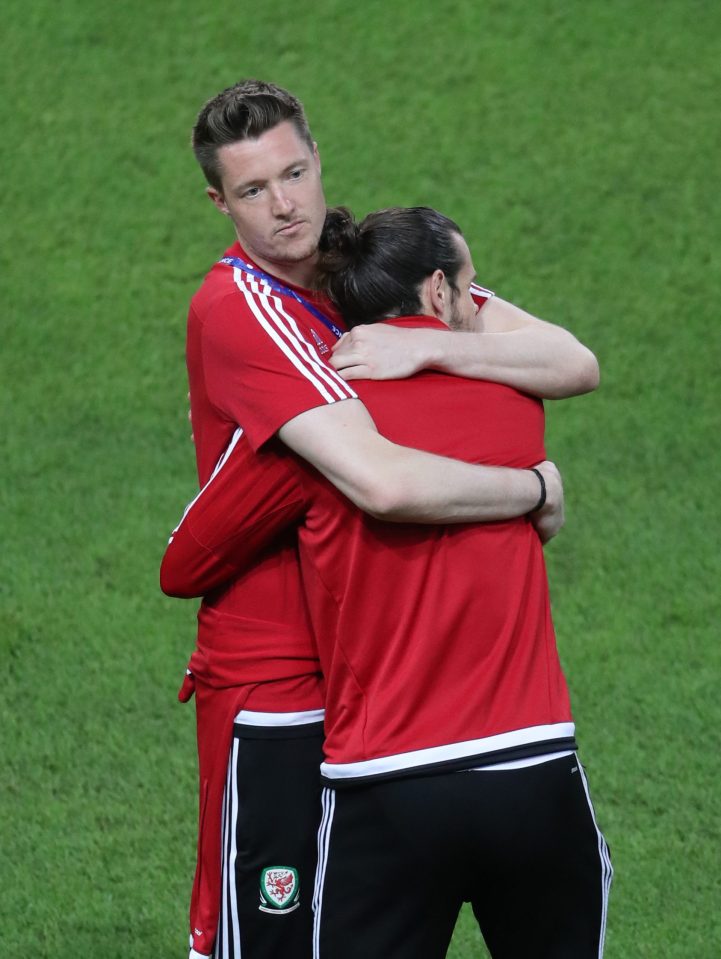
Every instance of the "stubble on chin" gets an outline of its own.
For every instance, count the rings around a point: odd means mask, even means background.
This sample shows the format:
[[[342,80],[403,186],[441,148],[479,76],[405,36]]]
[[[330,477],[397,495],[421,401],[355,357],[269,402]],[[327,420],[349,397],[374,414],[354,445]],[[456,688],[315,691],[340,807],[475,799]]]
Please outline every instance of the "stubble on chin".
[[[302,240],[291,240],[276,244],[271,258],[279,262],[295,263],[307,260],[317,255],[319,238],[306,237]]]
[[[318,249],[318,241],[314,242],[310,240],[296,251],[295,260],[300,261],[307,260],[316,256]]]

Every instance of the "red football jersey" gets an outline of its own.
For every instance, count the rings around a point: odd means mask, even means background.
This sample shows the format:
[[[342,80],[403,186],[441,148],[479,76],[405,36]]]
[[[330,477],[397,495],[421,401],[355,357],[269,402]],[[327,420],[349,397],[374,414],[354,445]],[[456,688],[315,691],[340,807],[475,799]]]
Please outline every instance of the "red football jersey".
[[[223,256],[247,263],[248,270],[220,261],[213,266],[190,304],[187,334],[187,354],[193,427],[200,484],[212,483],[212,474],[239,427],[257,448],[289,419],[312,407],[357,395],[325,361],[336,338],[317,311],[336,324],[340,322],[330,303],[320,293],[287,286],[284,291],[254,274],[257,269],[237,242]],[[205,598],[199,610],[198,646],[191,661],[193,672],[207,682],[219,686],[279,680],[318,673],[318,662],[301,586],[295,534],[280,536],[269,549],[259,554],[251,568]],[[277,710],[281,712],[320,706],[319,694],[313,704],[298,701],[294,683],[293,700],[278,700]],[[240,449],[251,455],[243,440]]]
[[[337,338],[314,310],[318,310],[337,325],[343,325],[324,294],[284,284],[287,293],[249,271],[220,261],[214,265],[191,302],[188,321],[187,358],[191,390],[191,409],[202,483],[210,474],[236,427],[242,427],[256,450],[286,422],[307,409],[357,396],[351,387],[326,361]],[[224,258],[240,260],[257,270],[237,242],[226,253]]]
[[[227,575],[222,565],[243,569],[250,553],[296,515],[304,520],[299,532],[304,578],[327,686],[325,779],[337,785],[375,776],[395,776],[429,767],[462,768],[574,747],[574,732],[567,690],[556,651],[542,546],[527,517],[498,523],[437,526],[380,523],[360,512],[310,467],[270,445],[257,457],[253,473],[235,471],[237,449],[189,512],[165,558],[179,592],[201,592]],[[356,387],[383,435],[399,443],[472,462],[527,468],[545,458],[543,404],[508,387],[426,371],[406,381],[362,381]],[[260,503],[263,485],[282,494],[248,521],[238,495],[251,481]],[[445,329],[434,319],[416,317],[390,321],[397,325]],[[190,565],[189,556],[196,550],[201,558]]]

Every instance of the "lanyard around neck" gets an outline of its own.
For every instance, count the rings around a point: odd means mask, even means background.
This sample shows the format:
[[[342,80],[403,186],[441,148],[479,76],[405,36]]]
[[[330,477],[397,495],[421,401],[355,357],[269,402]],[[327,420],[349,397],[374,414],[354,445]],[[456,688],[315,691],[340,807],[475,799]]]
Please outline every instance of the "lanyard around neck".
[[[260,279],[274,291],[283,294],[292,298],[323,323],[333,334],[337,338],[341,337],[342,331],[336,324],[315,305],[311,303],[304,297],[272,276],[237,257],[222,257],[220,262],[242,270]]]

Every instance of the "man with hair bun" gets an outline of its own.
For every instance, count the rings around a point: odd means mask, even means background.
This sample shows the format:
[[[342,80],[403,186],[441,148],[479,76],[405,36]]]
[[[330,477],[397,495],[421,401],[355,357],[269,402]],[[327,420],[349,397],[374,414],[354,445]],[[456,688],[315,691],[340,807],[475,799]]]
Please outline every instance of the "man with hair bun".
[[[424,331],[386,331],[380,340],[361,327],[337,342],[344,325],[325,294],[317,288],[318,243],[326,215],[318,151],[299,100],[273,84],[249,79],[223,91],[203,106],[193,130],[193,148],[208,182],[207,193],[214,205],[233,222],[237,240],[211,269],[191,303],[188,321],[187,358],[199,480],[206,492],[218,484],[226,458],[244,459],[250,476],[263,452],[281,442],[312,465],[361,510],[392,522],[450,523],[507,519],[533,510],[543,481],[549,496],[538,516],[551,536],[562,523],[562,487],[555,466],[543,461],[535,472],[467,463],[394,444],[380,433],[349,382],[360,375],[395,376],[428,366],[512,384],[535,394],[560,397],[595,389],[598,368],[594,357],[565,330],[546,324],[476,287],[474,295],[485,320],[463,345],[439,332],[431,343]],[[324,692],[315,645],[305,606],[294,533],[290,532],[260,551],[253,563],[204,598],[198,617],[198,640],[180,696],[184,701],[196,694],[200,790],[198,860],[191,904],[191,957],[242,957],[309,956],[311,948],[310,890],[314,865]],[[178,592],[169,567],[163,566],[160,583],[167,592]],[[265,496],[255,507],[266,509],[273,497]]]

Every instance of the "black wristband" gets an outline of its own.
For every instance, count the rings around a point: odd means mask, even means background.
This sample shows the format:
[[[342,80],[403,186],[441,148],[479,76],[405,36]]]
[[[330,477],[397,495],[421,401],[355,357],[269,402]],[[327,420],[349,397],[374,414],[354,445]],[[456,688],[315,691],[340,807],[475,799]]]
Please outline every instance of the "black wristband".
[[[540,482],[541,491],[537,505],[529,512],[535,512],[540,510],[544,505],[546,501],[546,486],[544,478],[541,472],[537,468],[532,468],[531,471],[536,474]]]

